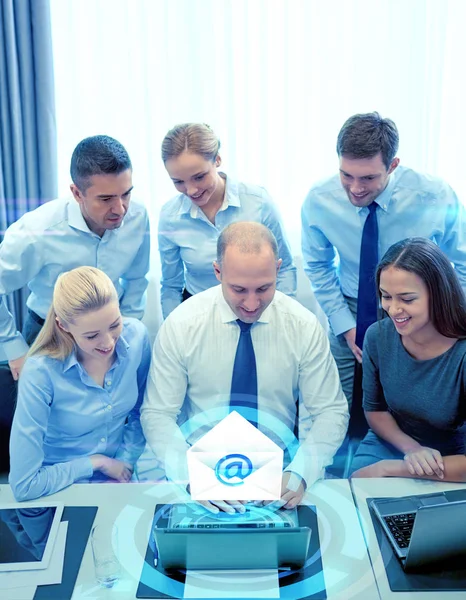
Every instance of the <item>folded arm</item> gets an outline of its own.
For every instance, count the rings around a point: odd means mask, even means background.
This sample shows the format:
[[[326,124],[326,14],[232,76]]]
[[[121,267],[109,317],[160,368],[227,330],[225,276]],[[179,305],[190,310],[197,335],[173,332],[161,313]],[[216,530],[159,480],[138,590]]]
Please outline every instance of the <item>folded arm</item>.
[[[420,474],[410,472],[407,461],[401,460],[383,460],[367,467],[362,468],[357,471],[351,476],[357,478],[386,477],[417,478],[422,479],[450,482],[466,482],[466,456],[462,455],[443,456],[443,462],[444,466],[443,477],[439,478],[435,473],[418,475]]]

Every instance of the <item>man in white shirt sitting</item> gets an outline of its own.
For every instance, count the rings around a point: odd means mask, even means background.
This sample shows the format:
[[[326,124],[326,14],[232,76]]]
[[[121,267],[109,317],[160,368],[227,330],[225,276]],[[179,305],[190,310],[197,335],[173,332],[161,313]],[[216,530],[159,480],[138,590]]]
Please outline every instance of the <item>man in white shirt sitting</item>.
[[[269,229],[259,223],[239,222],[225,228],[218,239],[217,260],[213,266],[221,285],[197,294],[176,308],[163,323],[154,346],[152,362],[141,419],[147,441],[159,459],[163,461],[168,477],[188,481],[186,450],[199,438],[245,399],[244,405],[255,412],[254,421],[263,432],[272,437],[274,432],[264,424],[271,418],[293,430],[297,415],[298,397],[309,413],[312,423],[307,434],[286,466],[282,481],[282,500],[286,508],[294,508],[301,500],[305,489],[321,476],[324,467],[329,464],[345,436],[348,420],[347,402],[342,392],[335,363],[330,352],[327,337],[314,315],[293,299],[276,290],[277,275],[281,262],[278,256],[277,243]],[[231,512],[242,507],[239,503],[214,501],[204,504],[212,511],[223,510]],[[240,366],[242,352],[250,353]]]

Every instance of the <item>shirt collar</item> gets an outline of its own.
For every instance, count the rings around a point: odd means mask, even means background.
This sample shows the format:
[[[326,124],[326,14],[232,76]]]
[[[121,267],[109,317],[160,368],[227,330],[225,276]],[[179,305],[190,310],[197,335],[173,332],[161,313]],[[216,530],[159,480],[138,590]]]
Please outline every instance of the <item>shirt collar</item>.
[[[217,303],[220,312],[220,316],[222,323],[226,323],[235,322],[239,318],[233,311],[224,298],[221,283],[218,287],[217,299]],[[275,301],[275,296],[270,304],[265,310],[260,317],[256,322],[264,323],[268,323],[270,319],[271,308]]]
[[[238,183],[230,178],[223,172],[219,172],[219,174],[225,181],[225,194],[223,203],[218,212],[225,210],[230,206],[241,207],[241,204],[238,189]],[[201,211],[200,207],[194,205],[187,195],[181,194],[182,201],[178,213],[179,216],[184,215],[188,215],[192,218],[199,218]]]
[[[73,197],[68,204],[68,224],[72,227],[79,230],[83,231],[100,239],[103,239],[116,234],[116,232],[124,228],[127,215],[125,215],[119,228],[112,230],[106,229],[103,234],[101,238],[94,232],[89,228],[83,216],[79,204]]]
[[[89,228],[85,221],[78,203],[73,197],[68,203],[68,224],[72,227],[90,234],[95,235]]]
[[[115,351],[116,357],[110,368],[112,369],[120,364],[123,358],[127,358],[129,345],[124,336],[120,335],[119,339],[118,339],[116,344]],[[73,366],[77,366],[78,368],[83,369],[77,358],[76,346],[70,355],[64,360],[63,365],[63,371],[64,373],[71,369]]]

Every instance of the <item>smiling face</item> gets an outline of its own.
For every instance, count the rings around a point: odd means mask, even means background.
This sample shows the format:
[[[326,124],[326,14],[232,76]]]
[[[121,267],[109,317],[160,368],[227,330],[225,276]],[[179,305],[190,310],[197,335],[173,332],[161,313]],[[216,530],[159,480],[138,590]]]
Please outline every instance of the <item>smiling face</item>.
[[[351,203],[357,207],[365,207],[372,203],[382,192],[388,184],[389,176],[396,168],[399,163],[399,159],[395,158],[392,162],[388,171],[383,163],[381,152],[371,158],[359,158],[355,159],[349,158],[344,155],[340,156],[340,178],[342,185],[346,192]]]
[[[214,261],[214,268],[217,279],[221,282],[223,295],[227,303],[238,318],[246,323],[253,323],[257,321],[272,301],[275,293],[277,276],[282,260],[276,260],[271,247],[265,243],[258,253],[241,252],[237,246],[231,245],[226,248],[221,266]]]
[[[122,320],[118,302],[110,302],[101,308],[84,314],[75,318],[73,323],[62,323],[58,322],[59,327],[71,334],[75,342],[78,349],[78,360],[83,363],[90,360],[95,361],[107,362],[114,355],[116,343],[122,331]]]
[[[165,167],[177,190],[189,197],[193,204],[202,208],[215,202],[223,200],[224,186],[223,180],[218,174],[217,169],[221,163],[219,154],[214,161],[206,160],[201,154],[194,154],[186,151],[176,157],[168,159],[165,163]]]
[[[132,172],[130,168],[116,175],[110,174],[93,175],[90,179],[88,187],[84,193],[74,183],[70,186],[73,196],[79,204],[84,219],[90,230],[101,237],[107,229],[111,230],[120,227],[128,209],[132,188]]]
[[[380,275],[380,290],[382,306],[392,320],[399,334],[403,336],[410,336],[414,339],[421,339],[437,331],[430,320],[429,309],[429,295],[426,284],[420,277],[413,273],[391,266],[382,271]]]

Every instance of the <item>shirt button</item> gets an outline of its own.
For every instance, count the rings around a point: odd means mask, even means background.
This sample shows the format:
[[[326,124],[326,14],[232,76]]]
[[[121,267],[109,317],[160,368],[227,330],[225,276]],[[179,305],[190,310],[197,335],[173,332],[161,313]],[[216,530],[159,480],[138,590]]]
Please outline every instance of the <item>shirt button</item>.
[[[111,380],[107,380],[106,383],[107,386],[111,386],[112,382]]]
[[[102,437],[100,441],[103,442],[107,441],[106,440],[106,438]]]
[[[108,405],[107,407],[107,411],[108,409],[109,411],[112,409],[112,405]]]

